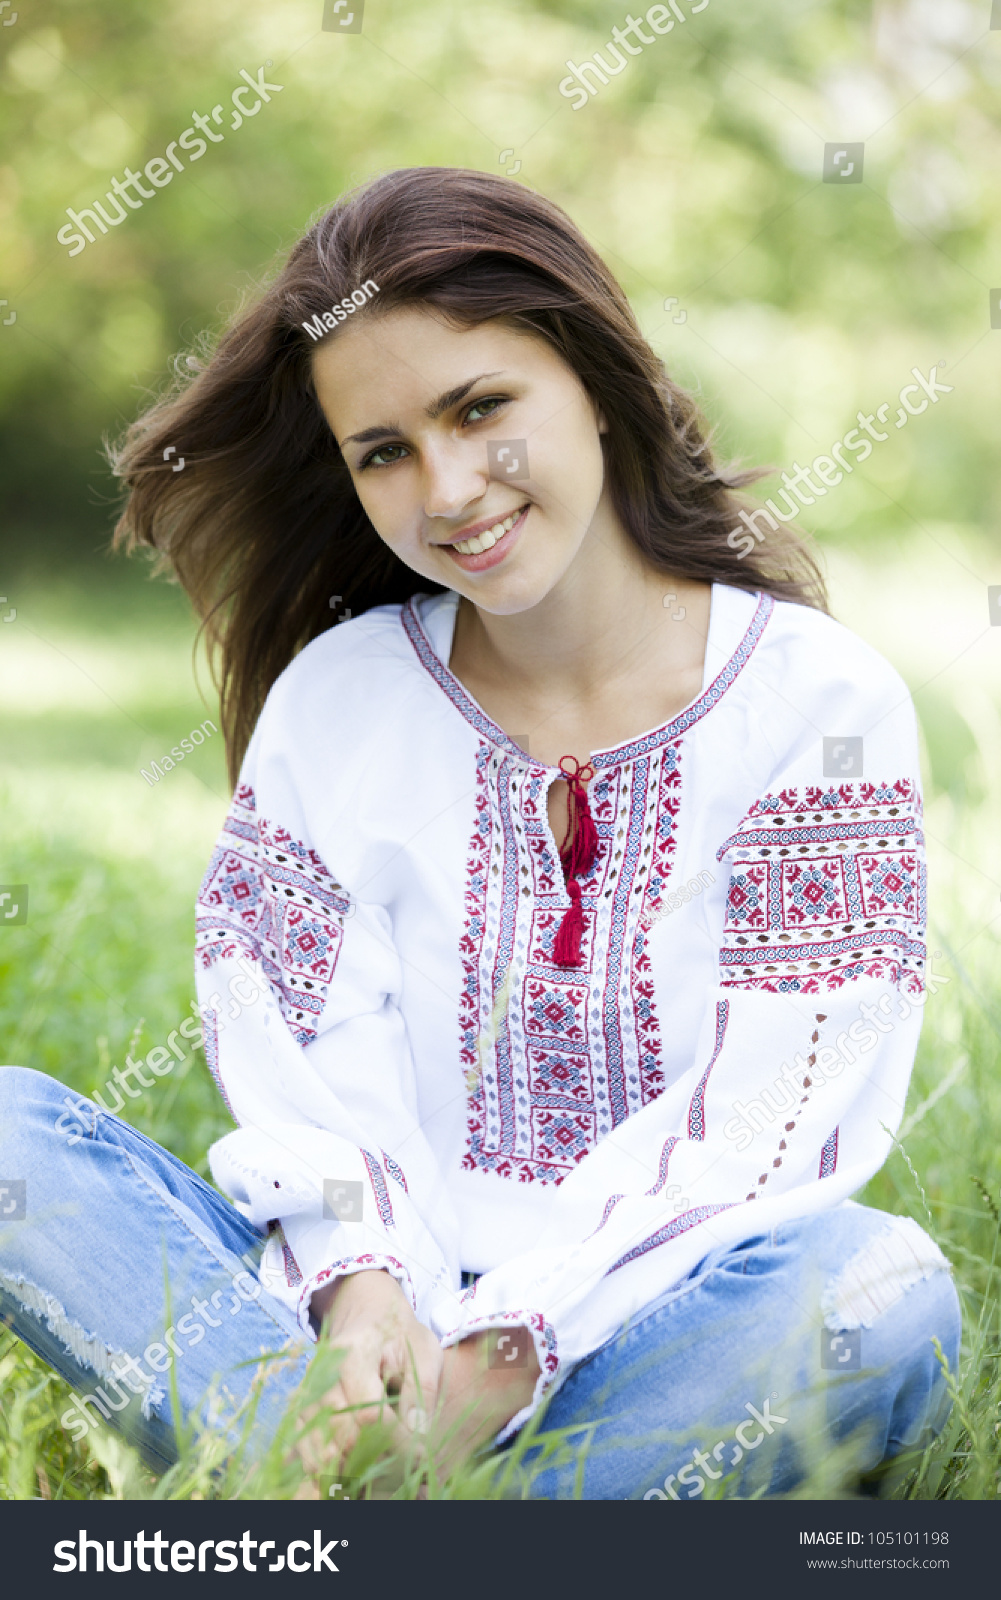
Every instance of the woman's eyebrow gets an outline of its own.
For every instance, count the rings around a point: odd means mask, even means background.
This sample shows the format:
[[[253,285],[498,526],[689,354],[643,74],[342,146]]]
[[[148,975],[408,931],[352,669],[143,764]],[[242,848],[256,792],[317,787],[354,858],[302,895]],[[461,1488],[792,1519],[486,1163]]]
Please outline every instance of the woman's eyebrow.
[[[501,375],[497,372],[488,372],[475,376],[462,384],[442,393],[426,406],[425,413],[430,420],[436,420],[447,411],[457,404],[480,382]],[[385,438],[397,436],[403,432],[402,427],[397,423],[375,425],[347,437],[341,442],[342,446],[352,442],[367,444]]]
[[[465,383],[445,392],[440,395],[425,408],[426,414],[431,420],[435,420],[458,403],[480,382],[501,375],[497,372],[487,372],[476,376]]]

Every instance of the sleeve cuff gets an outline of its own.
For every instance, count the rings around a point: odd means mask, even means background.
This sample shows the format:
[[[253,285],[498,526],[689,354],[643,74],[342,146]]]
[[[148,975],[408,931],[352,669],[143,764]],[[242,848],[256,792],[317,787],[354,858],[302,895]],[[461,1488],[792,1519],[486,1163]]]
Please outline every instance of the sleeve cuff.
[[[540,1370],[531,1401],[512,1417],[496,1437],[495,1444],[501,1444],[525,1424],[556,1386],[559,1375],[559,1362],[557,1337],[554,1329],[541,1312],[524,1310],[494,1313],[471,1319],[441,1337],[442,1348],[448,1348],[475,1334],[498,1328],[517,1326],[525,1327],[532,1335],[538,1364]]]
[[[316,1338],[309,1320],[310,1304],[314,1293],[337,1277],[348,1276],[366,1270],[385,1270],[401,1285],[416,1316],[416,1294],[411,1276],[407,1268],[395,1257],[385,1254],[364,1253],[359,1255],[341,1258],[318,1271],[305,1281],[300,1294],[297,1309],[297,1319],[302,1330],[312,1339]]]

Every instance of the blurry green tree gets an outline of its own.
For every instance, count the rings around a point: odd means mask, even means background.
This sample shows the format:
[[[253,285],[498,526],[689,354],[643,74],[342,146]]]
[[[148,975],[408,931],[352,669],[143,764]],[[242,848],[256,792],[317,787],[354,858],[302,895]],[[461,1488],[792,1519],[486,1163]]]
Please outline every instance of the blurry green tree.
[[[101,434],[118,430],[163,378],[170,356],[219,324],[311,218],[345,188],[393,165],[440,164],[506,170],[565,205],[615,266],[651,338],[680,378],[699,386],[726,453],[787,464],[813,455],[903,383],[913,364],[943,363],[956,392],[933,418],[914,423],[810,514],[821,537],[864,537],[883,530],[922,545],[921,524],[932,518],[984,529],[997,515],[993,460],[999,381],[988,292],[1001,273],[1001,190],[990,179],[998,169],[1001,33],[988,31],[989,0],[717,0],[641,52],[578,110],[558,90],[568,66],[600,50],[627,14],[615,0],[492,0],[469,7],[452,0],[369,0],[360,34],[322,31],[323,0],[284,0],[284,4],[138,0],[38,0],[0,39],[4,165],[0,169],[0,288],[16,321],[0,324],[1,469],[7,488],[6,539],[37,552],[53,541],[92,552],[109,524],[112,486],[100,457]],[[225,104],[221,142],[73,259],[56,239],[70,209],[90,205],[127,166],[139,169],[214,105]],[[235,136],[229,125],[231,86],[263,64],[283,93]],[[825,142],[864,141],[864,181],[841,191],[821,180]]]

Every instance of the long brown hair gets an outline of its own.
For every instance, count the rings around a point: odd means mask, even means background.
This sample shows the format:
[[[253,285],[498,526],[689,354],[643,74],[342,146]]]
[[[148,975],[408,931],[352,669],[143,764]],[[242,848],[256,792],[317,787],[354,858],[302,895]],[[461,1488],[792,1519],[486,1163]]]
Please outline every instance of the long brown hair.
[[[232,780],[271,684],[300,649],[337,620],[329,597],[354,613],[444,587],[412,571],[380,539],[362,509],[343,459],[314,395],[310,356],[316,340],[304,326],[372,279],[379,288],[364,314],[380,315],[404,304],[424,303],[466,327],[497,317],[548,340],[578,377],[609,423],[603,439],[610,490],[621,522],[651,565],[665,574],[765,591],[797,603],[825,606],[823,582],[807,543],[792,530],[778,529],[742,557],[728,540],[746,503],[735,491],[764,474],[764,469],[726,472],[717,468],[693,399],[673,383],[641,333],[626,296],[602,260],[561,208],[513,181],[459,168],[416,168],[393,171],[337,201],[308,231],[258,299],[234,317],[213,350],[176,365],[176,383],[132,425],[108,457],[129,493],[115,531],[115,547],[152,546],[159,569],[176,572],[204,626],[218,684]],[[186,466],[180,473],[163,454],[171,445]]]

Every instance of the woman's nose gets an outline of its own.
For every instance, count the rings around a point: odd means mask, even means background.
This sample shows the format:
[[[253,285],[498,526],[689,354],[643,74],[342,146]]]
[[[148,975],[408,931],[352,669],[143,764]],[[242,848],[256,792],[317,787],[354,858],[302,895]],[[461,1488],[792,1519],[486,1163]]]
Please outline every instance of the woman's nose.
[[[424,513],[429,517],[456,518],[483,496],[489,477],[485,446],[481,441],[474,445],[471,441],[439,441],[424,451]]]

